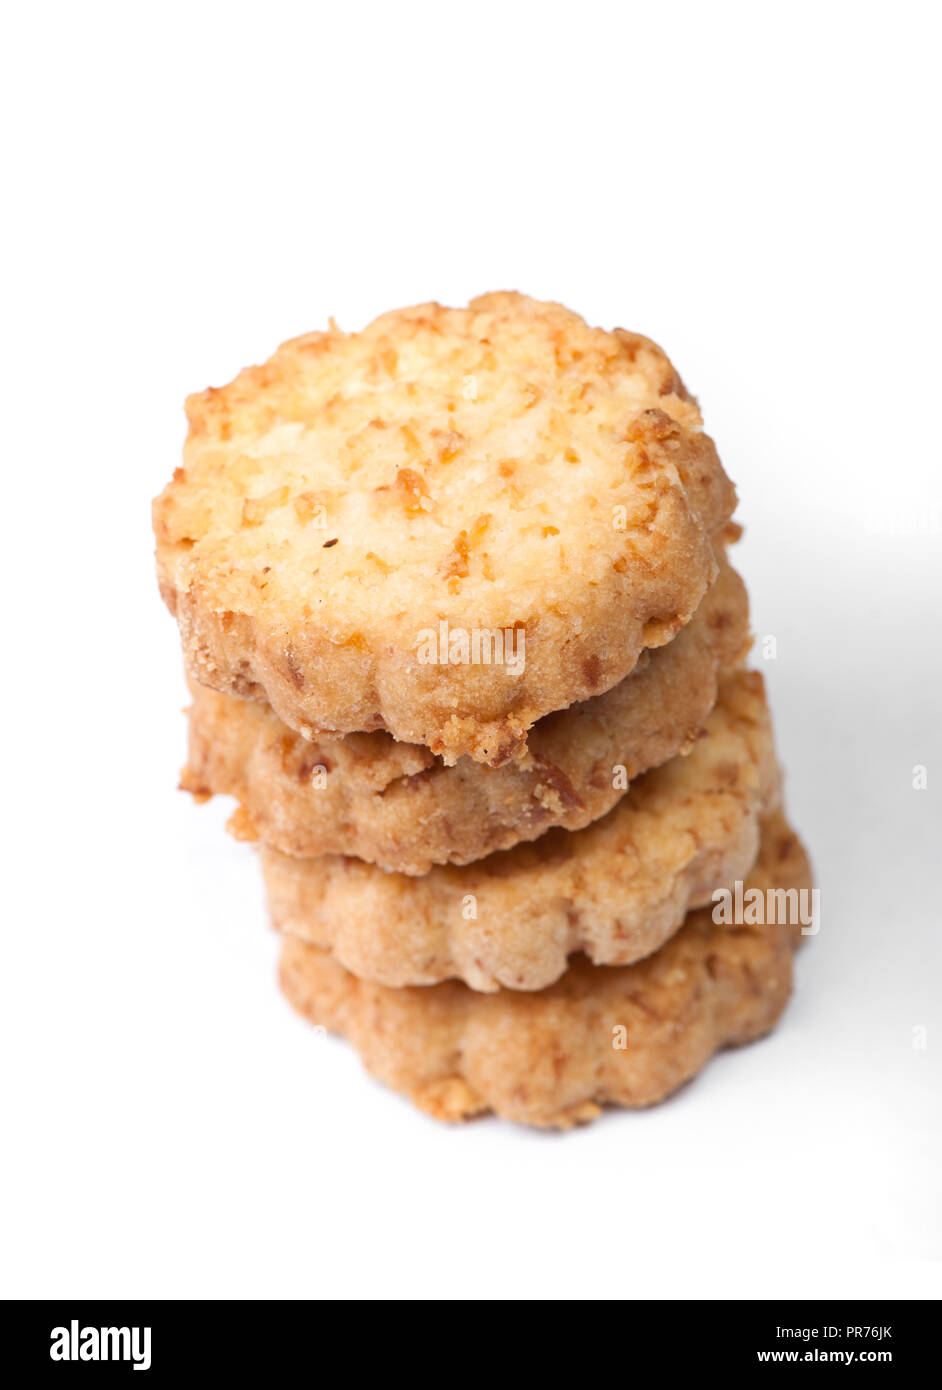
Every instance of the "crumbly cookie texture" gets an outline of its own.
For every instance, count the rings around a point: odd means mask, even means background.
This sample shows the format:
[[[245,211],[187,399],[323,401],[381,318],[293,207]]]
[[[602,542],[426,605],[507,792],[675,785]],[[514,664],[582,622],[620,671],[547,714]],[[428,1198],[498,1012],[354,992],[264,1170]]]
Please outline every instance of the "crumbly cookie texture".
[[[179,622],[187,665],[196,680],[224,693],[267,699],[282,720],[306,736],[382,729],[454,762],[461,754],[497,766],[521,753],[531,724],[548,713],[602,693],[629,675],[643,650],[667,643],[692,615],[716,572],[711,539],[731,515],[736,500],[695,404],[663,351],[637,334],[596,330],[561,306],[500,292],[453,310],[432,303],[384,315],[359,334],[315,333],[284,344],[265,365],[244,370],[230,385],[190,397],[184,463],[153,507],[160,589]]]
[[[523,1124],[564,1129],[595,1118],[604,1104],[639,1108],[659,1101],[696,1074],[718,1048],[751,1041],[774,1027],[791,990],[793,949],[802,939],[797,925],[736,926],[715,924],[709,907],[690,913],[682,929],[654,954],[629,967],[597,967],[580,956],[556,984],[537,995],[506,991],[484,996],[457,982],[397,990],[355,978],[326,951],[289,937],[284,941],[280,971],[282,990],[295,1008],[312,1021],[349,1037],[371,1073],[438,1120],[458,1120],[488,1111]],[[803,848],[780,814],[763,822],[760,856],[745,888],[801,891],[810,885],[810,870]]]
[[[358,976],[396,987],[460,978],[479,991],[543,989],[564,974],[570,954],[584,950],[596,964],[628,964],[654,951],[678,928],[688,910],[709,901],[714,890],[747,873],[758,852],[759,817],[778,804],[780,781],[762,680],[756,672],[737,672],[722,680],[719,700],[706,722],[704,734],[687,757],[677,757],[639,778],[608,816],[580,831],[552,830],[533,843],[520,845],[466,866],[437,866],[421,878],[392,874],[349,857],[292,858],[263,847],[262,860],[272,920],[277,929],[333,951],[339,962]]]
[[[691,620],[670,643],[645,657],[632,674],[606,693],[541,719],[530,731],[526,756],[495,769],[466,758],[450,768],[423,747],[398,743],[382,731],[307,741],[283,724],[269,706],[222,695],[193,683],[189,725],[189,756],[180,785],[200,799],[216,793],[235,795],[240,804],[229,825],[239,839],[259,839],[288,856],[344,854],[408,875],[423,875],[436,863],[465,864],[540,835],[556,825],[577,831],[609,812],[636,776],[693,747],[716,700],[719,676],[743,660],[748,646],[748,602],[743,583],[719,550],[720,573]]]

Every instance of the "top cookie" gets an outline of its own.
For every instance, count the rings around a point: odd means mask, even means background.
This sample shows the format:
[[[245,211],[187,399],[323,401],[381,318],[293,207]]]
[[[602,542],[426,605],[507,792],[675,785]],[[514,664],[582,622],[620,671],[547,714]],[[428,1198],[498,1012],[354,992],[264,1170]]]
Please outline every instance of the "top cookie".
[[[454,762],[463,753],[498,767],[521,750],[531,723],[549,712],[603,692],[630,673],[643,649],[664,644],[688,620],[715,574],[711,536],[728,520],[736,499],[692,399],[661,349],[639,335],[593,329],[564,307],[499,292],[458,311],[429,304],[384,315],[359,334],[315,333],[284,344],[264,366],[244,370],[231,384],[190,398],[184,464],[153,507],[161,591],[178,619],[191,675],[218,691],[267,698],[282,719],[303,734],[383,729]]]

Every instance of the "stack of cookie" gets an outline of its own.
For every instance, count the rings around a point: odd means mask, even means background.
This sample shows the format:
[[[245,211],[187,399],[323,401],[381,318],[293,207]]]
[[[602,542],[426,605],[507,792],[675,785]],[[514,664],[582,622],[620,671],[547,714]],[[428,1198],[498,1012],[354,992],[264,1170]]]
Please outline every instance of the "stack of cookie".
[[[789,994],[796,925],[714,921],[716,895],[740,882],[763,893],[807,887],[808,861],[782,816],[780,782],[762,680],[743,666],[749,643],[746,590],[729,562],[735,496],[694,402],[661,349],[636,333],[594,330],[565,308],[501,292],[454,311],[430,304],[383,316],[358,335],[331,329],[286,343],[268,362],[190,400],[184,465],[154,506],[160,588],[180,627],[193,700],[184,786],[196,796],[234,795],[233,832],[259,844],[273,922],[283,935],[282,988],[301,1013],[351,1038],[371,1071],[433,1115],[450,1120],[489,1110],[528,1124],[563,1127],[595,1117],[603,1104],[646,1105],[674,1090],[722,1046],[755,1038],[773,1026]]]

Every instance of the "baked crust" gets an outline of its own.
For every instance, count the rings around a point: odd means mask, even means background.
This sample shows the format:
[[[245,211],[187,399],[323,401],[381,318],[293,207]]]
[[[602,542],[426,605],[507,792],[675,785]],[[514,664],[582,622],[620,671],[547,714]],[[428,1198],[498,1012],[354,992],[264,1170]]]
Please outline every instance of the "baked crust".
[[[421,878],[389,873],[354,859],[331,855],[315,859],[291,858],[263,846],[261,855],[273,924],[280,930],[332,951],[340,963],[354,974],[394,987],[434,983],[454,977],[481,991],[543,989],[564,974],[570,954],[584,950],[596,964],[628,964],[656,950],[679,927],[687,911],[710,900],[712,892],[748,872],[758,852],[759,817],[777,805],[780,783],[762,677],[756,672],[737,672],[723,679],[718,700],[693,750],[639,777],[609,814],[581,831],[551,830],[538,839],[465,866],[437,866]]]
[[[386,314],[359,334],[315,333],[284,344],[264,366],[247,369],[227,386],[189,398],[184,465],[153,506],[160,590],[179,623],[187,666],[197,681],[224,693],[267,699],[282,720],[305,736],[385,729],[404,742],[425,745],[450,764],[463,754],[496,767],[519,754],[536,719],[606,691],[630,674],[643,650],[665,644],[688,621],[716,573],[711,538],[731,515],[736,498],[695,405],[663,351],[639,335],[593,329],[564,307],[500,292],[458,310],[430,304]],[[493,634],[506,634],[506,654],[523,660],[464,661],[460,639]],[[427,633],[459,638],[439,644],[433,661]]]
[[[719,551],[720,574],[689,623],[669,644],[644,657],[633,674],[604,694],[543,718],[531,729],[525,756],[496,769],[465,758],[450,768],[423,747],[395,742],[386,732],[361,733],[309,742],[283,724],[267,705],[222,695],[193,683],[189,725],[189,754],[180,785],[200,799],[219,793],[234,795],[240,804],[229,825],[239,839],[260,839],[282,853],[301,857],[343,853],[400,873],[419,876],[438,863],[464,864],[537,837],[554,826],[577,831],[609,812],[635,777],[693,746],[716,699],[720,673],[742,661],[748,645],[748,603],[744,584]]]
[[[680,931],[655,953],[637,964],[619,968],[596,967],[579,956],[556,984],[536,995],[506,991],[484,996],[457,982],[398,990],[356,979],[328,953],[290,936],[284,940],[280,971],[282,989],[293,1006],[311,1021],[348,1036],[370,1072],[438,1120],[458,1120],[490,1110],[523,1124],[564,1129],[595,1118],[603,1105],[643,1107],[662,1099],[695,1074],[718,1048],[751,1041],[774,1027],[791,991],[793,948],[803,939],[795,926],[723,926],[713,922],[710,908],[691,913]],[[780,814],[764,821],[760,854],[746,888],[804,889],[810,885],[810,869],[803,848]]]

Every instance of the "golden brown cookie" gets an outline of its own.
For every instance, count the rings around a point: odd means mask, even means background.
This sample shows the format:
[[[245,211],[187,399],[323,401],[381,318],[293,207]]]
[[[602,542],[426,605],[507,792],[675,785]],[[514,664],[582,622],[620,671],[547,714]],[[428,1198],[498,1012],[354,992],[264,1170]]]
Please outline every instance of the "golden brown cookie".
[[[538,836],[554,825],[577,831],[611,810],[634,777],[692,747],[716,698],[719,674],[741,661],[748,643],[748,603],[743,583],[719,550],[720,574],[691,620],[670,643],[643,658],[636,671],[606,693],[541,719],[530,731],[526,756],[495,769],[464,758],[450,768],[424,748],[395,742],[386,732],[361,733],[309,742],[287,728],[267,705],[238,699],[192,684],[188,761],[180,784],[199,798],[218,793],[235,795],[241,804],[230,825],[239,838],[260,840],[287,855],[345,854],[409,875],[425,874],[435,863],[464,864]]]
[[[508,1119],[535,1126],[565,1128],[597,1117],[602,1105],[647,1106],[663,1098],[695,1074],[719,1048],[756,1039],[776,1024],[791,990],[793,948],[802,940],[796,925],[730,926],[714,924],[710,907],[689,914],[682,929],[655,953],[635,965],[617,968],[594,966],[577,957],[557,984],[535,995],[509,991],[484,996],[457,982],[396,990],[355,978],[323,950],[290,937],[284,940],[280,973],[282,989],[294,1007],[313,1022],[348,1036],[371,1073],[437,1119],[456,1120],[491,1110]],[[760,856],[745,887],[762,890],[807,890],[811,876],[805,852],[780,814],[763,823]]]
[[[306,736],[385,729],[401,741],[425,745],[451,763],[463,754],[496,766],[519,754],[536,719],[610,689],[631,672],[643,650],[664,645],[689,620],[716,572],[711,540],[731,514],[736,499],[693,402],[663,351],[639,335],[593,329],[563,307],[501,292],[458,310],[428,304],[384,315],[359,334],[315,333],[283,345],[264,366],[247,369],[227,386],[190,397],[184,463],[153,507],[161,591],[179,623],[186,660],[194,679],[221,692],[266,699],[283,721]]]
[[[749,871],[758,850],[758,819],[778,802],[779,778],[762,679],[756,672],[738,672],[722,680],[719,701],[705,723],[705,733],[687,757],[677,757],[638,778],[609,815],[580,831],[551,830],[541,838],[462,867],[438,866],[420,878],[388,873],[354,859],[332,856],[315,859],[292,858],[263,847],[262,860],[273,922],[279,930],[331,950],[342,965],[357,975],[395,987],[460,978],[476,990],[540,990],[563,975],[570,955],[582,949],[597,964],[628,964],[656,950],[679,926],[688,910],[709,901],[712,891]]]

